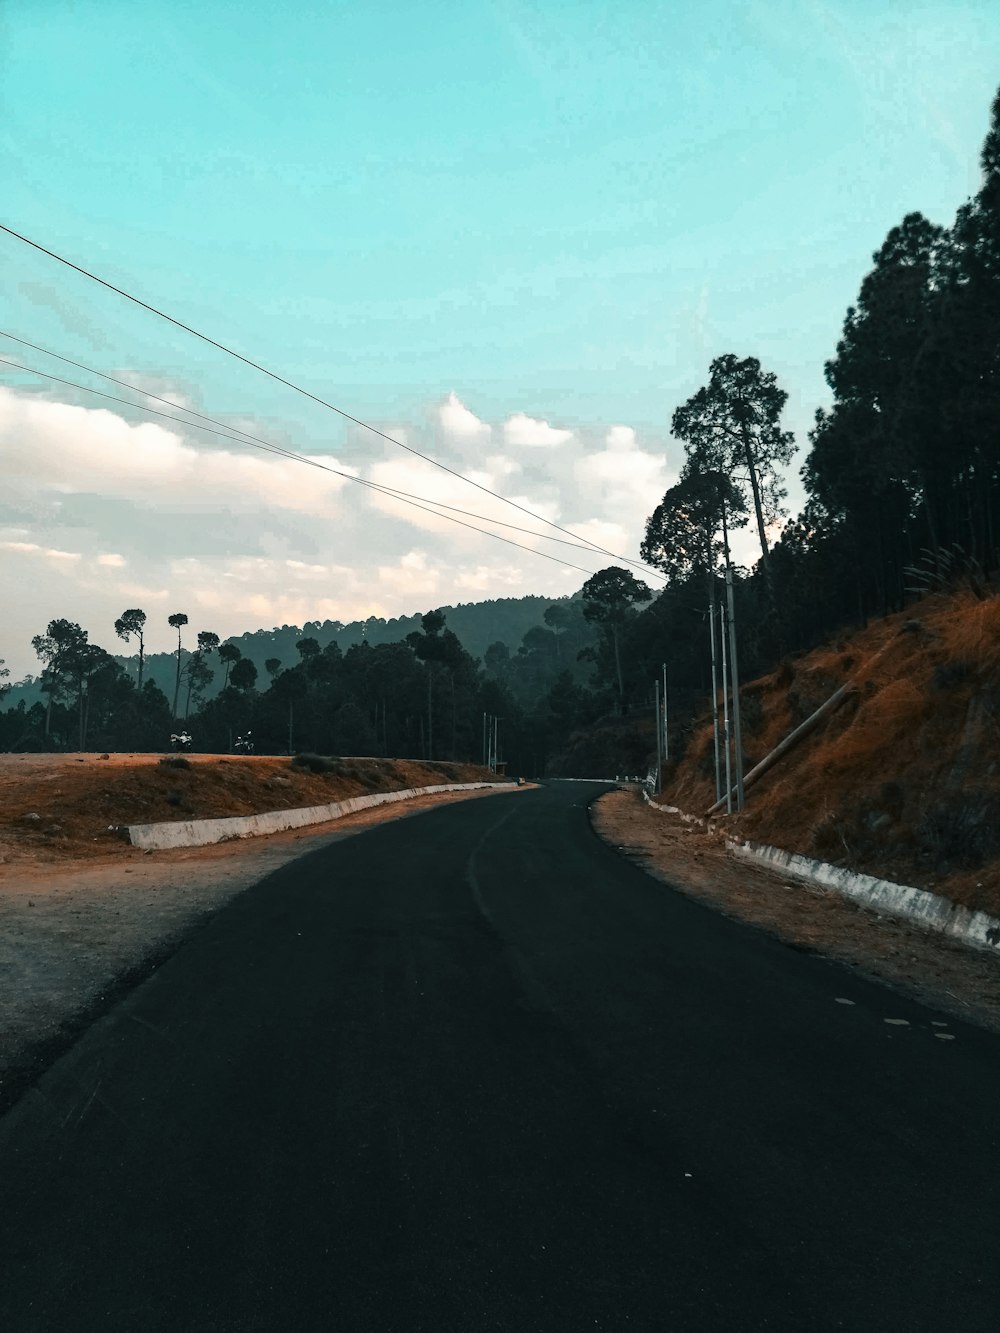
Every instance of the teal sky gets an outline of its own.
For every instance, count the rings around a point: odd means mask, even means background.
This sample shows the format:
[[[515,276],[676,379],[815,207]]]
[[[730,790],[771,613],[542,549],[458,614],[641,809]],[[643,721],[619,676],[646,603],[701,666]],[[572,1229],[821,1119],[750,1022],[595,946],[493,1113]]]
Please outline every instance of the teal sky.
[[[519,412],[572,432],[577,466],[620,424],[675,472],[681,456],[667,435],[671,410],[705,380],[710,359],[725,351],[757,355],[790,393],[788,420],[801,439],[824,395],[822,361],[832,354],[845,311],[887,229],[914,208],[945,224],[978,184],[977,158],[1000,75],[1000,6],[992,0],[770,0],[766,3],[548,0],[286,5],[210,0],[8,0],[0,9],[0,159],[4,221],[367,418],[408,431],[409,440],[462,462],[461,450],[434,430],[434,410],[452,393],[499,437],[499,423]],[[90,364],[168,382],[210,412],[238,414],[365,468],[388,448],[344,433],[334,419],[3,237],[4,328]],[[568,459],[540,450],[518,493],[554,504],[565,522],[601,522],[598,498],[559,492]],[[40,534],[22,511],[5,515],[11,529],[53,544],[57,518]],[[524,592],[554,586],[539,562],[526,555]],[[641,527],[637,513],[613,516],[635,556]],[[92,530],[118,550],[109,514]]]

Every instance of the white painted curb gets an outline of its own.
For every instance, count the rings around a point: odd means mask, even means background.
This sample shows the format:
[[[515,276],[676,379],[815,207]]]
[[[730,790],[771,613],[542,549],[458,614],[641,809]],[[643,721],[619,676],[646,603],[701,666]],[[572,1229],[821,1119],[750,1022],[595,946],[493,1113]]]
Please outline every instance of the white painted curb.
[[[436,785],[372,794],[325,805],[276,811],[249,816],[129,825],[127,831],[132,845],[149,850],[198,846],[261,835],[333,820],[360,810],[430,794],[487,789],[520,789],[512,782],[496,783],[482,783]]]
[[[911,921],[921,926],[959,939],[967,943],[993,950],[1000,948],[1000,919],[983,912],[970,910],[941,895],[864,874],[772,846],[725,838],[726,846],[738,856],[778,868],[787,874],[833,891],[885,914]],[[642,796],[656,810],[677,815],[686,822],[708,827],[708,820],[682,812],[678,807],[660,805],[653,801],[644,787]]]

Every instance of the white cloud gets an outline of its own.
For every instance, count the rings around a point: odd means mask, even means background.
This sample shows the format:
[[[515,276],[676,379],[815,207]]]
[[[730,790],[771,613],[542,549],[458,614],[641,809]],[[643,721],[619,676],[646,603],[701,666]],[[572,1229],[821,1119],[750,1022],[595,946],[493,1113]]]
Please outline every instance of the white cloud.
[[[500,455],[485,460],[485,467],[465,470],[464,476],[486,490],[476,490],[459,476],[431,467],[416,457],[402,458],[376,463],[369,468],[368,479],[379,485],[420,497],[420,502],[436,502],[461,511],[450,518],[437,511],[432,512],[415,504],[374,491],[368,491],[369,503],[378,510],[424,531],[449,535],[454,541],[463,542],[471,531],[453,520],[476,525],[482,518],[511,523],[522,522],[516,511],[489,492],[501,492],[506,478],[519,470],[519,466]],[[532,520],[524,518],[524,525],[530,524]]]
[[[257,452],[204,449],[186,442],[180,434],[153,423],[131,424],[110,410],[85,408],[12,392],[0,386],[0,438],[7,502],[22,500],[36,509],[39,497],[76,494],[99,494],[128,500],[140,507],[169,506],[182,509],[222,508],[245,511],[265,505],[332,518],[338,512],[337,497],[348,481],[323,469]],[[351,473],[330,457],[312,460]]]
[[[36,543],[16,541],[0,542],[0,549],[36,556],[56,565],[72,564],[81,561],[81,553],[68,551],[56,548],[44,547]]]
[[[606,437],[606,446],[610,452],[627,452],[635,449],[636,439],[636,433],[633,428],[623,425],[614,425],[609,430]]]
[[[114,370],[114,377],[124,381],[140,392],[164,400],[180,410],[197,410],[197,403],[168,378],[150,375],[126,368]]]
[[[456,393],[452,390],[444,403],[437,407],[441,426],[447,435],[459,440],[469,440],[489,437],[492,429],[489,425],[481,420],[461,402]]]
[[[522,412],[518,412],[509,417],[504,424],[504,434],[506,442],[513,447],[529,447],[548,448],[558,446],[574,438],[571,430],[553,428],[547,421],[531,418]]]
[[[455,586],[461,590],[486,596],[499,585],[509,590],[507,595],[517,595],[516,590],[521,588],[525,582],[525,571],[514,564],[498,567],[481,564],[475,567],[458,574],[455,580]]]
[[[648,452],[636,447],[634,431],[629,427],[615,426],[607,433],[605,450],[577,459],[574,469],[582,494],[601,498],[595,507],[603,519],[625,524],[630,531],[635,531],[638,524],[646,518],[667,489],[676,479],[676,474],[669,472],[665,456]]]
[[[166,623],[167,613],[184,610],[195,629],[212,629],[224,636],[274,624],[400,615],[447,603],[531,592],[565,595],[613,558],[544,539],[547,519],[621,556],[636,556],[645,519],[673,479],[661,449],[639,440],[631,426],[567,432],[518,410],[504,413],[493,427],[477,418],[453,392],[429,423],[416,412],[406,431],[415,448],[454,459],[466,447],[466,461],[451,464],[485,492],[413,455],[390,450],[377,462],[368,453],[363,478],[454,507],[452,511],[429,513],[293,461],[255,453],[209,448],[162,424],[134,425],[109,410],[83,408],[0,387],[0,461],[11,525],[0,529],[0,550],[9,587],[30,587],[31,598],[16,599],[6,622],[5,655],[14,673],[36,669],[29,642],[55,616],[77,620],[103,645],[117,650],[113,622],[130,605],[148,610],[148,651],[168,651],[177,642]],[[527,549],[519,551],[475,530],[480,527]],[[575,569],[537,558],[533,551],[568,561]]]

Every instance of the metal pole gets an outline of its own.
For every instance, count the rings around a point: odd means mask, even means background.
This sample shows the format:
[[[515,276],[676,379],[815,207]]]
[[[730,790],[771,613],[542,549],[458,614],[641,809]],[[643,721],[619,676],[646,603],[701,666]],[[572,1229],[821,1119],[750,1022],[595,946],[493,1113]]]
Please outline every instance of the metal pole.
[[[657,746],[656,775],[656,783],[655,788],[658,793],[661,789],[662,739],[660,705],[660,684],[658,679],[655,683],[655,725]]]
[[[732,684],[733,702],[734,753],[736,772],[737,796],[737,807],[740,812],[745,808],[745,796],[743,780],[743,763],[739,687],[739,679],[732,570],[727,564],[726,574],[727,598],[729,616],[730,666]]]
[[[665,764],[669,762],[669,740],[668,717],[667,684],[667,670],[666,663],[663,663],[662,669],[663,677],[663,689],[662,693],[663,707],[663,737],[664,759]]]
[[[709,617],[711,650],[712,711],[715,779],[717,802],[722,796],[720,754],[720,741],[718,695],[716,632],[715,618],[716,612],[713,586],[710,602]]]
[[[487,714],[484,710],[483,714],[482,737],[482,750],[483,766],[488,767],[487,738]]]
[[[732,813],[731,751],[730,742],[726,634],[726,613],[724,604],[719,606],[722,665],[722,679],[724,718],[723,723],[723,738],[725,746],[725,794],[727,813]]]

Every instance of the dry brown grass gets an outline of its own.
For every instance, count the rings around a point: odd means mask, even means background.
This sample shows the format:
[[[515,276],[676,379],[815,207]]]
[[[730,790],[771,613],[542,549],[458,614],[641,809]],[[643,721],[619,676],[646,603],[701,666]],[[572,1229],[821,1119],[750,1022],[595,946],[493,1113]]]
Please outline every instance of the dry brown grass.
[[[872,625],[849,639],[817,650],[746,687],[754,701],[744,739],[749,764],[758,761],[846,681],[853,687],[847,701],[750,791],[746,813],[733,821],[733,832],[896,880],[934,889],[969,905],[1000,914],[1000,597],[983,602],[966,595],[928,597],[915,608]],[[711,760],[711,723],[701,724],[666,796],[674,803],[701,814],[714,800]]]
[[[246,815],[330,803],[357,795],[456,782],[475,782],[491,776],[477,766],[404,760],[362,759],[338,760],[330,772],[315,774],[294,766],[288,758],[186,755],[187,766],[163,763],[158,755],[113,755],[104,760],[93,754],[69,755],[0,755],[0,860],[101,856],[122,845],[114,830],[118,825]]]

